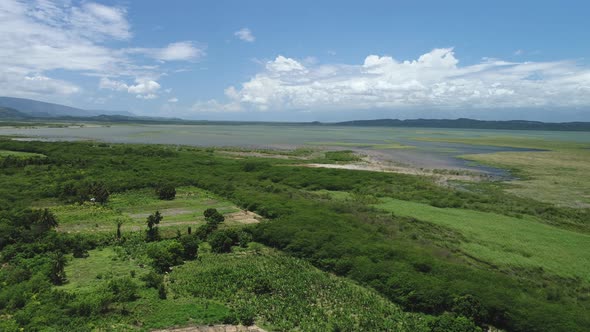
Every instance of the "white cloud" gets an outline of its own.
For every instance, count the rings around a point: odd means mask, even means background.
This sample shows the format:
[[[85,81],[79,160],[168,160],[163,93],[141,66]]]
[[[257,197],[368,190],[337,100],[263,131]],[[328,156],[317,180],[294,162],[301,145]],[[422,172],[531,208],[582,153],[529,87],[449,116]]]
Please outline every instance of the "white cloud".
[[[419,109],[467,109],[561,107],[590,106],[590,70],[569,61],[539,62],[508,62],[496,59],[485,59],[476,64],[460,66],[452,48],[433,49],[414,60],[399,61],[390,56],[368,55],[361,65],[334,64],[314,65],[305,65],[300,61],[279,55],[273,60],[267,62],[263,70],[239,87],[229,87],[224,93],[230,101],[226,104],[209,101],[204,105],[227,111],[226,105],[239,105],[244,109],[263,111],[306,110]],[[204,103],[196,103],[203,107]]]
[[[204,48],[195,46],[192,42],[188,41],[170,43],[167,47],[161,48],[132,48],[125,50],[126,53],[131,54],[142,54],[155,59],[163,61],[179,61],[196,60],[206,55]]]
[[[144,77],[160,77],[163,71],[160,65],[138,64],[127,50],[107,46],[109,41],[129,42],[133,36],[125,8],[114,6],[108,6],[88,1],[54,0],[33,0],[29,1],[9,0],[0,0],[0,86],[3,94],[26,97],[39,95],[70,94],[82,91],[76,84],[50,77],[56,74],[49,71],[64,70],[87,76],[106,77],[117,77],[129,80]],[[167,47],[151,49],[152,58],[165,61],[194,59],[204,55],[204,51],[187,41],[169,44]],[[112,86],[113,81],[101,79],[99,87],[120,91],[126,90],[123,86]],[[41,80],[29,81],[29,85],[22,83],[27,81],[27,77],[45,77]],[[59,83],[64,88],[58,88]]]
[[[136,83],[137,84],[128,86],[128,92],[133,94],[146,95],[150,95],[154,93],[160,89],[160,84],[153,80],[145,79],[138,79],[137,81],[136,79]]]
[[[109,78],[104,77],[100,79],[99,84],[99,88],[102,89],[107,89],[117,91],[127,91],[128,89],[128,85],[123,82],[109,79]]]
[[[255,37],[252,33],[252,31],[248,28],[242,28],[234,33],[235,36],[241,40],[247,42],[254,42],[256,38]]]
[[[2,94],[8,96],[19,95],[30,96],[32,97],[46,94],[49,95],[69,95],[81,91],[81,88],[74,84],[60,80],[50,78],[46,76],[38,74],[26,75],[16,74],[7,72],[5,73],[0,73],[0,90]]]
[[[174,97],[170,98],[168,100],[169,103],[176,103],[180,100],[178,98]]]
[[[158,98],[158,95],[154,94],[150,94],[152,93],[144,95],[136,95],[136,98],[140,99],[151,100],[149,99],[154,99]]]
[[[157,97],[157,93],[161,86],[159,83],[153,80],[145,78],[136,79],[134,84],[129,85],[124,82],[110,79],[105,77],[102,77],[99,83],[99,88],[103,89],[107,89],[117,91],[126,91],[131,94],[135,94],[137,98],[149,99],[153,99]]]

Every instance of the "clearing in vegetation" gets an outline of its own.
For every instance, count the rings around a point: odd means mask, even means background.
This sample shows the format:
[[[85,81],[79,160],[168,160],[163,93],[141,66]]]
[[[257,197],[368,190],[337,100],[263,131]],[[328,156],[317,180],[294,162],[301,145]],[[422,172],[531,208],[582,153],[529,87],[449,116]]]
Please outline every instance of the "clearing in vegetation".
[[[163,230],[185,230],[190,226],[195,227],[204,223],[203,211],[209,208],[214,208],[224,214],[228,214],[228,226],[246,223],[255,223],[260,217],[253,213],[249,213],[238,208],[233,204],[197,187],[178,187],[176,197],[172,200],[159,200],[153,189],[130,190],[120,193],[113,193],[105,205],[88,202],[81,204],[76,203],[65,205],[48,206],[56,215],[60,222],[59,231],[66,232],[79,232],[83,233],[96,232],[115,232],[117,221],[123,221],[121,231],[136,231],[145,228],[146,218],[157,210],[165,217],[160,225]]]

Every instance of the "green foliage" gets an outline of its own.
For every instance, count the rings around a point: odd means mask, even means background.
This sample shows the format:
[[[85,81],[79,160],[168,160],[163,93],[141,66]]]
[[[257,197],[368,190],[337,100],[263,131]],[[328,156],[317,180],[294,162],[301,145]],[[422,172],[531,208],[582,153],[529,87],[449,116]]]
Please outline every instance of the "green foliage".
[[[362,159],[352,151],[348,150],[343,150],[345,151],[331,151],[325,152],[325,158],[332,161],[341,162],[352,162],[359,161]]]
[[[474,324],[474,322],[463,316],[457,316],[447,313],[445,313],[430,322],[429,325],[431,332],[481,332],[482,330]]]
[[[104,204],[108,201],[110,195],[109,191],[103,182],[92,182],[88,187],[88,195],[90,196],[90,200],[94,199],[97,203]]]
[[[235,243],[235,239],[231,235],[236,234],[229,231],[219,230],[214,232],[208,237],[208,241],[211,247],[211,251],[215,253],[227,253],[231,252],[231,248]]]
[[[123,277],[110,280],[107,285],[107,289],[111,294],[114,302],[127,302],[136,300],[138,297],[138,291],[139,287],[133,279],[129,277]]]
[[[163,276],[160,274],[154,271],[149,271],[148,273],[144,275],[141,279],[145,284],[146,287],[151,288],[159,289],[160,286],[163,282]]]
[[[204,214],[205,219],[209,224],[216,225],[217,225],[225,220],[224,216],[215,209],[214,208],[210,208],[206,210],[205,209]]]
[[[168,272],[172,266],[179,265],[183,263],[184,250],[182,244],[175,240],[164,240],[166,241],[154,242],[148,246],[147,253],[148,257],[152,260],[151,264],[157,272],[161,273]]]
[[[192,260],[196,259],[198,255],[199,241],[198,237],[194,235],[190,234],[182,235],[179,240],[183,248],[183,259],[188,260]]]
[[[385,213],[367,205],[374,198],[390,198],[419,204],[501,215],[521,220],[525,223],[551,224],[556,229],[589,234],[590,210],[566,208],[508,194],[495,184],[472,185],[461,191],[438,186],[429,179],[407,175],[327,169],[315,169],[289,165],[292,161],[278,159],[245,169],[243,160],[227,158],[199,149],[140,145],[112,145],[108,148],[85,142],[45,143],[0,140],[0,149],[36,153],[48,156],[41,161],[3,163],[0,178],[0,245],[3,267],[0,271],[0,283],[12,285],[0,288],[0,314],[9,316],[26,330],[74,330],[109,329],[111,323],[130,320],[116,304],[106,305],[107,314],[98,309],[79,309],[103,318],[82,318],[66,310],[69,303],[77,303],[68,292],[81,293],[92,290],[113,278],[100,267],[114,265],[128,276],[129,270],[153,260],[146,253],[161,242],[144,243],[145,237],[132,234],[133,227],[139,229],[147,211],[165,211],[160,206],[180,208],[189,203],[192,215],[183,215],[181,220],[199,224],[202,210],[213,205],[190,201],[180,190],[181,186],[196,186],[269,219],[252,228],[254,239],[308,261],[321,269],[346,276],[411,310],[439,314],[448,311],[464,311],[455,301],[457,297],[470,294],[481,303],[485,316],[481,321],[512,331],[585,331],[590,324],[587,313],[590,308],[587,296],[588,283],[582,279],[555,275],[555,269],[568,270],[571,261],[584,255],[575,252],[566,259],[553,259],[554,270],[526,267],[505,269],[486,259],[466,262],[458,244],[473,235],[449,227]],[[119,209],[131,216],[117,248],[137,261],[113,261],[104,257],[97,263],[91,249],[89,258],[75,260],[71,264],[89,264],[83,269],[66,269],[70,283],[59,287],[62,291],[56,292],[50,282],[52,252],[73,253],[69,235],[50,230],[35,233],[32,206],[54,206],[61,230],[76,231],[77,225],[97,243],[106,246],[113,240],[113,221],[121,216]],[[283,287],[274,279],[259,283],[218,265],[213,273],[203,275],[192,273],[189,278],[209,282],[186,288],[199,294],[199,287],[212,287],[207,292],[229,291],[214,297],[224,302],[233,295],[233,307],[248,307],[253,293],[256,301],[288,299],[295,291],[287,285],[309,285],[289,279]],[[293,301],[297,306],[270,306],[276,313],[272,321],[288,330],[299,320],[310,330],[319,325],[324,330],[362,326],[367,330],[397,330],[367,323],[354,325],[363,308],[376,309],[376,304],[351,306],[355,314],[342,309],[323,311],[321,304],[307,310],[316,298],[321,298],[321,288],[312,288],[315,296]],[[181,282],[170,283],[166,301],[159,300],[157,290],[146,289],[136,301],[124,304],[149,327],[165,323],[182,323],[193,317],[206,321],[194,308],[205,308],[209,300],[196,304],[197,298],[175,299],[172,294],[182,293]],[[84,193],[86,184],[102,181],[112,194],[106,204],[59,205],[58,198],[69,201]],[[179,241],[174,251],[155,250],[162,271],[181,261],[184,248]],[[179,186],[179,193],[174,201],[159,201],[152,190],[159,183],[173,183]],[[334,190],[370,196],[348,201],[312,193],[317,190]],[[409,324],[398,315],[389,320],[395,327]],[[219,321],[230,313],[218,306],[214,317]],[[89,279],[79,289],[77,271]],[[303,278],[300,268],[293,266],[293,275]],[[259,259],[265,250],[257,250],[250,255]],[[166,309],[171,312],[150,315],[145,313]],[[31,273],[14,270],[13,266],[26,267]],[[217,261],[235,255],[214,255]],[[106,236],[94,231],[89,225],[105,232]],[[256,265],[248,261],[242,271]],[[106,295],[103,300],[88,303],[108,303]],[[298,309],[315,311],[294,314]],[[491,233],[487,238],[497,240],[497,235]],[[255,275],[264,275],[264,270],[256,270]],[[354,298],[357,294],[346,294],[345,298]],[[528,260],[536,259],[534,250]],[[168,221],[174,217],[165,212]],[[366,315],[373,318],[385,315]]]
[[[49,277],[52,283],[56,285],[62,285],[66,280],[65,266],[67,261],[63,253],[58,251],[50,255],[50,260],[51,267]]]
[[[159,211],[156,211],[156,212],[148,216],[146,220],[146,225],[147,223],[148,229],[146,234],[147,238],[146,236],[147,241],[157,241],[160,239],[159,230],[157,226],[163,218]]]
[[[428,331],[424,316],[403,312],[398,307],[371,290],[359,286],[349,280],[322,272],[302,260],[296,259],[263,247],[258,255],[253,249],[222,255],[202,254],[200,261],[189,262],[173,270],[170,276],[169,293],[173,293],[180,297],[207,298],[226,303],[232,310],[224,322],[234,324],[241,323],[246,325],[255,322],[273,331],[331,331],[336,326],[341,326],[342,330],[351,331]]]
[[[160,283],[159,287],[158,285],[158,297],[163,300],[167,298],[167,293],[165,285],[163,283]]]
[[[161,200],[172,200],[174,199],[176,195],[176,191],[175,187],[169,184],[168,185],[164,185],[160,186],[156,189],[156,193]]]

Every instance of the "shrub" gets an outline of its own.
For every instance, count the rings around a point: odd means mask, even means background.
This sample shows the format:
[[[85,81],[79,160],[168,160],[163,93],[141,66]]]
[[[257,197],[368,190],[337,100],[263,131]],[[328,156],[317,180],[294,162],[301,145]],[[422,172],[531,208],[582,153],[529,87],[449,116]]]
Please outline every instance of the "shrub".
[[[161,186],[156,189],[156,193],[161,200],[172,200],[175,198],[176,192],[174,186],[170,185],[165,185]]]
[[[148,273],[141,277],[141,279],[145,284],[146,288],[151,288],[158,289],[161,283],[162,285],[163,281],[163,276],[153,271],[148,272]]]
[[[197,258],[199,245],[199,240],[197,236],[195,235],[191,235],[187,234],[180,237],[180,242],[183,247],[183,259],[188,260],[193,260]]]
[[[449,313],[444,313],[433,320],[428,324],[432,332],[481,332],[481,329],[475,325],[473,321],[463,316],[455,316]]]
[[[231,248],[234,243],[234,241],[229,235],[227,231],[216,231],[209,236],[208,241],[211,246],[212,252],[217,253],[227,253],[231,252]]]
[[[129,277],[119,278],[110,280],[107,285],[107,289],[112,295],[113,301],[118,302],[129,302],[137,299],[138,295],[138,285]]]
[[[152,259],[152,265],[156,271],[161,273],[168,272],[172,266],[179,265],[183,263],[183,247],[178,241],[174,240],[152,243],[147,252],[148,256]]]

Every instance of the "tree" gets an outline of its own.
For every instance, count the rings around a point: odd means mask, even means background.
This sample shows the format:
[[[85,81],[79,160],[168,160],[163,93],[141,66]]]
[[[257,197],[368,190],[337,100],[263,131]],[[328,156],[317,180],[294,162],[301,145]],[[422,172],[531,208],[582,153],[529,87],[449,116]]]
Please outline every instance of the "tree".
[[[165,185],[158,187],[156,190],[157,196],[158,194],[159,199],[164,200],[172,200],[175,198],[176,192],[174,186],[170,185]]]
[[[148,216],[146,220],[146,223],[148,227],[147,234],[147,240],[148,242],[152,241],[156,241],[159,240],[159,232],[157,226],[163,218],[159,211],[156,211],[155,213]]]
[[[45,232],[49,230],[58,226],[57,220],[55,216],[49,209],[46,208],[41,210],[35,210],[33,213],[33,217],[32,224],[38,228],[40,232]]]
[[[209,236],[208,241],[211,246],[212,252],[217,253],[227,253],[231,252],[231,248],[234,243],[233,239],[224,231],[216,231]]]
[[[167,241],[163,241],[151,244],[147,252],[148,256],[152,259],[152,265],[157,272],[161,273],[168,272],[172,266],[179,265],[183,263],[183,247],[178,241],[174,240]]]
[[[116,222],[117,229],[116,230],[116,237],[117,239],[121,239],[121,227],[123,224],[125,222],[121,219],[117,219]]]
[[[472,295],[468,294],[467,295],[455,297],[453,300],[453,304],[452,311],[458,315],[466,317],[472,319],[477,325],[482,326],[487,316],[487,311],[478,299]]]
[[[215,209],[213,208],[209,208],[204,211],[204,216],[207,223],[216,225],[224,221],[225,220],[224,216]]]
[[[428,324],[432,332],[481,332],[481,329],[471,320],[463,316],[456,316],[450,313],[446,312],[441,315],[437,317]]]
[[[197,236],[188,234],[180,237],[180,242],[183,247],[184,251],[183,252],[183,258],[186,260],[193,260],[197,258],[199,245],[199,240]]]
[[[90,199],[94,198],[95,201],[101,204],[105,204],[108,200],[110,194],[104,183],[100,182],[92,182],[88,187],[88,195]]]
[[[113,299],[116,302],[127,302],[132,301],[138,298],[138,285],[129,277],[124,277],[110,280],[107,285],[107,289],[112,293]]]
[[[56,252],[51,255],[50,278],[54,285],[62,285],[66,280],[65,266],[67,262],[65,257],[62,252]]]

